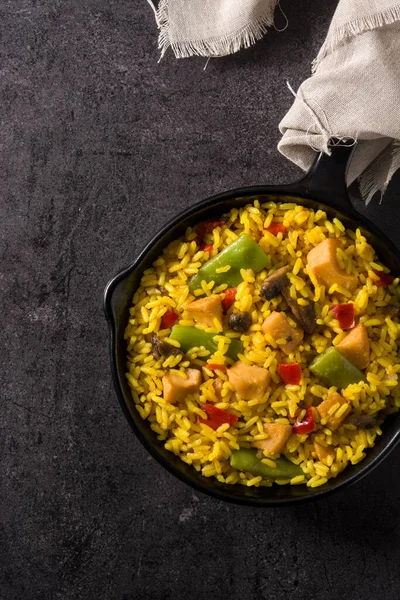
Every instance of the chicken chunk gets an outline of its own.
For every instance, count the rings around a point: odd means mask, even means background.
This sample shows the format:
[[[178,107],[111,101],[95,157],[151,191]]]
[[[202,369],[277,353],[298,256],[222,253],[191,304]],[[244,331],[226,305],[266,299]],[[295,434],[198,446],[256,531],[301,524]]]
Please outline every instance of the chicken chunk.
[[[343,398],[339,393],[335,392],[336,393],[329,394],[323,402],[317,406],[317,410],[319,414],[322,424],[327,426],[331,431],[336,431],[341,424],[350,412],[351,408],[346,399]],[[340,416],[336,416],[338,410],[347,403],[347,408]],[[337,403],[340,405],[334,412],[333,415],[329,414],[330,409]]]
[[[326,458],[330,457],[334,458],[335,454],[334,450],[331,448],[323,446],[315,441],[314,442],[314,449],[317,455],[318,459],[322,462],[326,463]]]
[[[214,319],[217,319],[219,325],[222,325],[223,313],[221,299],[220,295],[214,294],[207,297],[194,301],[185,307],[186,311],[192,314],[194,320],[209,327],[214,327]]]
[[[367,330],[363,323],[360,323],[351,330],[347,334],[336,346],[337,350],[354,365],[361,370],[366,368],[371,360],[369,359],[370,353],[370,348]]]
[[[252,443],[253,447],[263,450],[266,454],[273,455],[277,455],[281,453],[286,445],[287,442],[292,433],[292,426],[288,424],[278,423],[265,423],[263,427],[264,431],[268,436],[268,438],[264,440],[259,440]]]
[[[313,272],[317,278],[328,288],[335,284],[339,285],[351,292],[357,287],[357,277],[347,274],[339,266],[336,256],[336,251],[341,245],[338,239],[327,238],[321,242],[308,253],[307,260],[307,264],[309,271]]]
[[[295,350],[295,349],[304,337],[304,332],[299,328],[292,327],[283,313],[281,312],[274,311],[263,321],[262,330],[265,333],[269,333],[276,341],[281,340],[285,340],[284,344],[281,342],[278,344],[283,351],[288,355]]]
[[[200,370],[188,368],[186,371],[187,378],[184,378],[177,374],[173,373],[170,373],[162,377],[163,387],[163,396],[165,401],[172,404],[176,403],[184,399],[186,395],[197,391],[202,381]]]
[[[213,385],[215,393],[219,401],[220,400],[222,399],[222,394],[223,380],[220,378],[216,378],[214,381]]]
[[[255,399],[260,400],[265,396],[270,379],[270,374],[266,369],[256,366],[250,366],[238,361],[234,366],[229,369],[227,373],[230,382],[234,389],[242,399],[249,400]]]

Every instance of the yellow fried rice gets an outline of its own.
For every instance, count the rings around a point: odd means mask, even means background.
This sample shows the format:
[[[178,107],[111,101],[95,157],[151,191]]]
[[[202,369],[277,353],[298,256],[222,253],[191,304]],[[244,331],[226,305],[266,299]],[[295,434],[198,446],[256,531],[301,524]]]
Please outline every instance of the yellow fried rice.
[[[255,441],[265,439],[264,423],[293,423],[293,418],[310,406],[315,406],[338,388],[326,388],[307,368],[313,358],[332,345],[338,344],[346,334],[339,326],[330,309],[333,304],[352,302],[358,319],[367,329],[370,346],[370,363],[365,372],[367,381],[350,385],[341,392],[351,410],[350,416],[367,415],[375,417],[370,428],[358,427],[347,418],[335,432],[316,419],[316,430],[310,434],[292,434],[282,454],[300,467],[303,474],[288,480],[277,480],[278,484],[305,484],[312,488],[321,486],[348,466],[360,462],[381,432],[380,425],[387,414],[400,409],[398,342],[400,331],[399,320],[386,313],[385,307],[397,301],[398,277],[387,287],[378,287],[374,282],[373,271],[387,271],[360,230],[347,230],[338,218],[328,219],[324,210],[315,211],[296,204],[296,198],[286,198],[284,203],[272,197],[262,204],[257,200],[241,209],[235,208],[222,217],[225,224],[207,234],[205,241],[213,246],[213,256],[244,233],[248,234],[271,259],[271,266],[255,275],[251,269],[241,271],[243,282],[237,286],[235,309],[251,313],[252,325],[245,334],[228,329],[225,315],[223,328],[206,330],[218,335],[218,351],[212,356],[203,348],[194,348],[182,355],[154,358],[150,336],[155,333],[164,340],[170,333],[169,329],[160,329],[162,317],[168,309],[179,313],[179,325],[198,326],[184,308],[199,296],[223,293],[228,285],[202,282],[202,288],[191,294],[188,281],[209,258],[209,254],[198,247],[195,228],[188,228],[183,237],[171,243],[143,275],[140,286],[134,295],[125,337],[127,345],[127,376],[136,408],[167,448],[206,477],[216,477],[221,483],[254,486],[272,486],[272,481],[231,468],[229,459],[233,450],[249,447]],[[290,295],[300,303],[314,302],[319,327],[315,334],[307,335],[291,355],[285,356],[276,344],[263,333],[261,326],[266,317],[278,308],[281,297],[265,300],[259,295],[262,283],[269,274],[283,265],[289,265]],[[243,363],[266,368],[271,378],[267,392],[262,399],[244,400],[235,392],[224,371],[210,371],[205,365],[211,362],[231,366],[232,362],[225,354],[231,338],[241,338],[244,349],[239,358]],[[354,293],[334,285],[327,289],[307,269],[306,254],[326,238],[338,238],[343,243],[336,256],[340,267],[358,278]],[[164,401],[162,378],[168,372],[184,372],[191,365],[203,372],[199,391],[174,404]],[[199,421],[208,417],[202,408],[205,402],[237,415],[238,421],[232,426],[226,423],[214,430]],[[299,385],[283,385],[278,373],[278,365],[283,359],[301,364],[302,378]],[[274,235],[267,230],[273,220],[286,226],[286,233]],[[313,442],[332,450],[324,460],[318,460]],[[214,383],[216,378],[223,380],[220,395],[216,394]],[[265,456],[265,463],[273,465],[273,461]]]

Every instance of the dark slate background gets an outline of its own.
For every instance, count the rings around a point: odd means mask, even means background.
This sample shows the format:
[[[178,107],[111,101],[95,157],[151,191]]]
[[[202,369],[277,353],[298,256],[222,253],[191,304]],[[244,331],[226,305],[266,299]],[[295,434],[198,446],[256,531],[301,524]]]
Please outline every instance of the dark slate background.
[[[355,487],[318,503],[283,509],[260,510],[224,504],[194,492],[165,472],[134,439],[117,403],[109,374],[108,333],[102,309],[102,291],[108,279],[127,263],[168,218],[211,193],[243,184],[290,181],[300,172],[277,153],[278,123],[293,101],[285,82],[296,88],[309,73],[310,65],[325,35],[335,4],[317,0],[281,1],[290,25],[282,34],[272,31],[252,49],[210,62],[204,72],[205,59],[175,60],[170,52],[159,65],[153,13],[144,0],[4,0],[0,5],[1,217],[1,334],[2,338],[0,599],[5,600],[243,599],[399,599],[399,449],[380,468]],[[374,203],[367,210],[394,241],[399,240],[400,181],[398,175],[381,206]]]

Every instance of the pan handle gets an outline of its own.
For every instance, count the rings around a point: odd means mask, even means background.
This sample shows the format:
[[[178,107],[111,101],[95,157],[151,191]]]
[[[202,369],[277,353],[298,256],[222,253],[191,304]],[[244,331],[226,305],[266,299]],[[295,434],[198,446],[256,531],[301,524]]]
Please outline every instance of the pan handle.
[[[320,152],[311,168],[308,172],[300,181],[296,182],[297,189],[300,187],[302,192],[311,197],[315,196],[321,200],[325,199],[336,208],[348,214],[354,210],[351,203],[346,184],[346,177],[349,164],[356,146],[353,140],[349,143],[333,144],[330,145],[331,155]]]

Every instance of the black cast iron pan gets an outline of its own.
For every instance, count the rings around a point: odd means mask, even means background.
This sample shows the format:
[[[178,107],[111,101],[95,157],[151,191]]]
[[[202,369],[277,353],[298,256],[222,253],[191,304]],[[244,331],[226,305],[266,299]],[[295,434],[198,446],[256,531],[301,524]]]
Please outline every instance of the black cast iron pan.
[[[303,486],[274,486],[270,488],[248,488],[244,486],[223,484],[212,478],[206,478],[164,448],[150,428],[148,422],[141,419],[132,402],[130,389],[125,377],[126,367],[126,346],[123,333],[128,320],[128,311],[133,295],[139,284],[143,271],[148,268],[170,242],[184,233],[187,227],[226,212],[235,207],[241,207],[258,197],[262,203],[268,197],[294,196],[297,203],[315,209],[322,208],[331,217],[338,216],[345,225],[353,229],[361,226],[383,262],[396,275],[400,275],[400,255],[398,250],[377,227],[354,209],[350,201],[345,184],[347,167],[353,148],[345,145],[331,147],[332,155],[320,154],[311,169],[302,180],[291,184],[270,186],[262,185],[237,189],[215,195],[182,212],[159,231],[141,252],[130,266],[119,273],[107,284],[104,295],[104,307],[110,330],[111,338],[110,346],[112,374],[120,405],[134,433],[154,458],[175,476],[196,489],[219,499],[246,505],[263,506],[285,505],[320,498],[356,482],[366,475],[384,459],[400,440],[400,414],[390,416],[383,425],[383,435],[378,438],[375,447],[368,451],[366,458],[355,466],[350,466],[335,479],[331,479],[324,485],[314,490]]]

